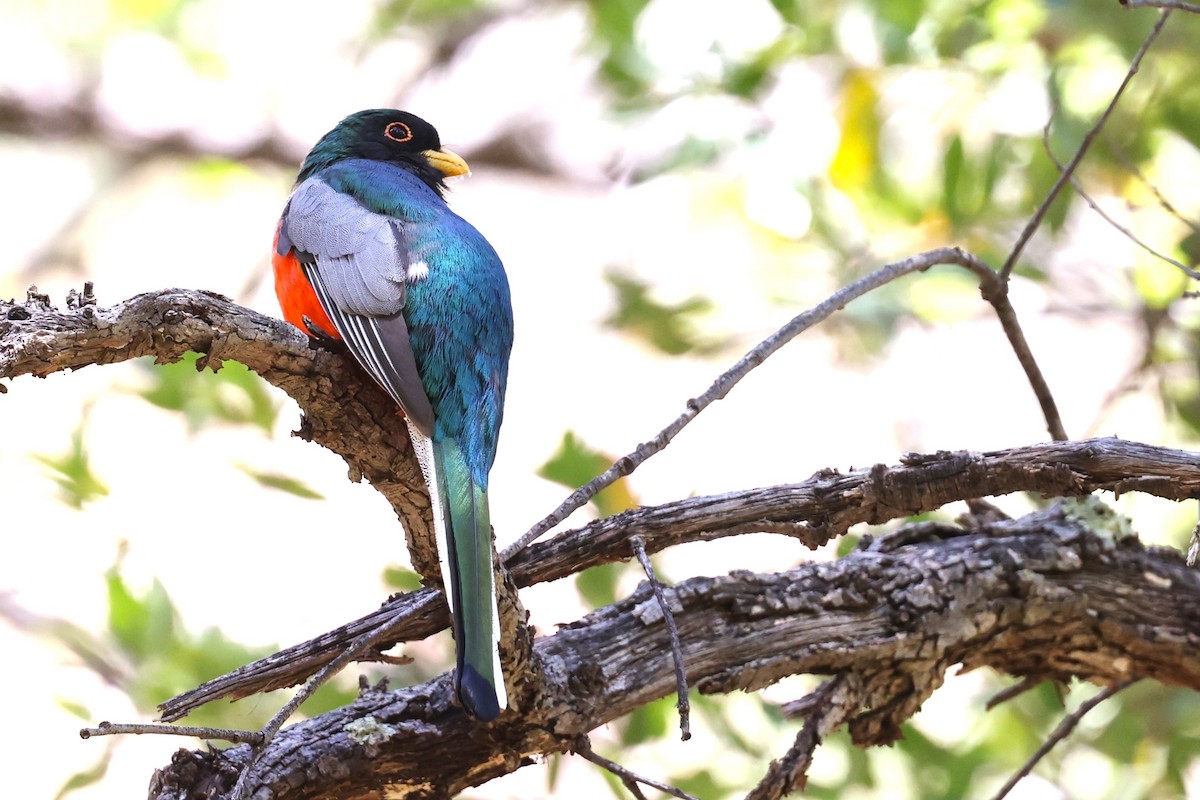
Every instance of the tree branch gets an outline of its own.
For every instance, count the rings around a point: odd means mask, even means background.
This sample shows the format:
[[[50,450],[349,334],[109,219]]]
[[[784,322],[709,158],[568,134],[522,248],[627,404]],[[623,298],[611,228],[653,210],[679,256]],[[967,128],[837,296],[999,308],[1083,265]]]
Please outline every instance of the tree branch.
[[[773,529],[782,522],[801,531],[793,536],[814,549],[859,523],[881,524],[894,519],[928,512],[958,500],[1030,491],[1049,497],[1086,495],[1101,489],[1118,494],[1137,491],[1175,500],[1200,497],[1200,454],[1109,438],[1046,444],[985,453],[949,452],[907,458],[905,463],[891,467],[881,465],[844,474],[824,471],[802,483],[744,490],[633,509],[557,535],[516,554],[505,563],[517,588],[564,578],[588,568],[629,559],[631,536],[643,537],[647,553],[656,553],[680,544]],[[365,632],[395,624],[393,636],[378,643],[381,648],[425,638],[448,626],[447,612],[439,592],[429,589],[395,597],[382,607],[342,627],[221,676],[160,705],[163,720],[179,719],[204,704],[222,698],[235,699],[300,683],[319,669]]]
[[[853,674],[858,706],[847,716],[852,739],[860,745],[890,742],[955,663],[970,669],[986,665],[1013,674],[1065,680],[1075,676],[1107,686],[1137,676],[1200,689],[1200,575],[1186,568],[1177,553],[1145,548],[1131,538],[1116,541],[1088,530],[1076,515],[1053,508],[1022,519],[988,523],[948,538],[861,549],[835,563],[808,564],[777,575],[743,573],[690,579],[675,586],[676,617],[690,680],[703,693],[757,690],[793,673]],[[581,735],[675,690],[667,630],[650,586],[643,584],[633,595],[537,641],[536,651],[545,679],[516,711],[483,728],[452,708],[448,676],[394,692],[368,691],[351,705],[284,729],[263,753],[249,781],[251,791],[275,798],[381,797],[381,785],[397,796],[444,797],[520,768],[534,754],[569,751]],[[183,800],[198,784],[211,788],[213,798],[224,798],[250,750],[242,745],[219,753],[183,753],[154,779],[153,800]]]
[[[982,296],[991,304],[1040,404],[1051,436],[1058,440],[1068,439],[1054,399],[1028,344],[1007,294],[1007,280],[976,256],[960,247],[943,247],[914,255],[903,260],[885,265],[835,292],[823,301],[799,314],[748,352],[735,364],[719,376],[703,394],[686,402],[686,410],[654,437],[618,460],[606,471],[575,491],[556,509],[537,523],[504,551],[503,558],[508,559],[553,528],[609,485],[630,474],[648,459],[665,449],[674,437],[708,406],[722,399],[747,375],[798,335],[828,318],[854,300],[902,277],[940,265],[957,265],[979,278]]]
[[[394,402],[361,372],[348,356],[311,348],[306,336],[290,324],[244,308],[215,293],[177,289],[142,294],[107,308],[90,305],[64,311],[51,308],[47,298],[32,291],[25,303],[0,302],[0,379],[32,374],[41,377],[55,372],[149,356],[159,363],[175,362],[190,351],[208,354],[196,366],[219,369],[224,358],[238,361],[290,395],[299,405],[304,415],[299,435],[344,457],[353,475],[368,481],[389,501],[405,529],[414,568],[428,579],[440,580],[427,492],[404,425],[398,423]]]
[[[1135,55],[1123,79],[1100,116],[1084,136],[1077,150],[1066,166],[1061,168],[1058,178],[1027,223],[1010,251],[1000,272],[1005,281],[1010,276],[1024,248],[1040,226],[1051,206],[1066,185],[1085,156],[1093,142],[1105,125],[1128,86],[1140,68],[1141,61],[1162,30],[1172,11],[1168,8],[1162,12]]]
[[[925,523],[880,540],[833,564],[808,565],[777,575],[736,574],[685,581],[671,591],[688,683],[705,693],[758,689],[792,673],[853,675],[862,706],[845,712],[853,738],[861,744],[891,741],[955,662],[1053,679],[1076,676],[1106,685],[1135,676],[1200,687],[1196,642],[1200,640],[1200,579],[1172,553],[1145,550],[1135,542],[1116,543],[1086,529],[1081,513],[1052,510],[1021,520],[970,519],[965,529]],[[650,587],[529,645],[530,629],[516,626],[513,712],[483,728],[455,709],[448,676],[394,692],[370,689],[352,705],[278,732],[243,778],[249,797],[264,789],[273,797],[372,797],[380,784],[415,796],[440,797],[516,769],[535,753],[566,752],[583,734],[675,689],[669,633]],[[1200,456],[1113,439],[1055,443],[995,452],[909,455],[898,466],[820,473],[799,484],[748,490],[626,512],[530,546],[507,559],[506,594],[516,603],[516,587],[567,576],[592,565],[630,558],[630,536],[642,536],[648,555],[676,544],[762,530],[781,531],[814,547],[862,522],[875,523],[932,510],[952,501],[1022,491],[1077,496],[1099,489],[1147,492],[1174,499],[1200,496]],[[168,289],[107,308],[85,305],[59,313],[34,291],[25,303],[0,303],[0,376],[37,375],[146,355],[171,361],[194,349],[212,366],[234,357],[295,397],[305,412],[305,435],[336,451],[386,495],[403,521],[427,535],[428,498],[390,400],[339,354],[311,349],[304,336],[286,323],[256,314],[213,294]],[[421,638],[446,626],[442,594],[430,588],[398,598],[370,616],[166,703],[163,718],[176,719],[203,702],[293,684],[320,670],[357,638],[392,625],[394,641]],[[250,759],[249,745],[218,753],[183,753],[155,778],[151,797],[184,798],[200,790],[225,799]],[[781,779],[801,780],[805,737]],[[501,616],[512,625],[520,606],[509,605]],[[842,717],[831,710],[821,728]]]
[[[1002,800],[1009,795],[1019,782],[1030,774],[1037,763],[1049,753],[1051,749],[1068,736],[1075,728],[1086,714],[1096,707],[1134,683],[1136,679],[1131,678],[1108,686],[1093,697],[1081,704],[1078,709],[1065,717],[1035,752],[1009,780],[993,795],[993,800]]]
[[[841,726],[851,716],[858,713],[862,707],[860,682],[852,675],[844,673],[830,679],[798,703],[789,705],[784,711],[791,714],[803,707],[804,724],[793,744],[783,758],[771,762],[763,779],[747,796],[747,800],[776,800],[806,787],[808,770],[816,749],[827,735]]]
[[[1188,2],[1184,0],[1118,0],[1120,4],[1130,8],[1155,8],[1171,10],[1180,10],[1189,13],[1193,13],[1200,14],[1200,4]]]

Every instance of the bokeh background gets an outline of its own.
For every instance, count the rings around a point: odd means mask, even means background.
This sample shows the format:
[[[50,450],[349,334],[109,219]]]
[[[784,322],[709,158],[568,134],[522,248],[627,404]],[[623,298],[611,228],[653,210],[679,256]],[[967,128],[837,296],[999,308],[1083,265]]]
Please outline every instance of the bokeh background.
[[[958,243],[997,265],[1057,175],[1042,139],[1065,161],[1114,92],[1158,13],[1095,0],[741,0],[442,1],[0,0],[0,297],[22,297],[31,283],[58,301],[90,279],[103,305],[169,285],[217,291],[259,311],[276,312],[267,259],[275,223],[305,150],[345,114],[366,107],[399,106],[429,119],[475,171],[455,184],[449,201],[496,245],[510,272],[517,323],[506,420],[492,486],[499,544],[515,539],[580,483],[659,430],[745,350],[837,287],[881,264],[933,247]],[[338,457],[289,436],[299,421],[294,403],[233,363],[219,373],[130,363],[10,383],[0,402],[0,612],[7,797],[130,798],[185,740],[149,737],[80,741],[76,730],[100,720],[152,720],[156,702],[256,657],[320,633],[373,608],[390,592],[415,585],[395,517],[370,487],[350,483]],[[904,450],[1003,448],[1047,439],[1039,409],[970,277],[942,267],[877,291],[776,355],[655,458],[571,520],[701,494],[801,480],[817,470],[895,461]],[[1200,422],[1197,316],[1183,273],[1139,247],[1070,192],[1056,203],[1013,278],[1013,299],[1073,436],[1111,435],[1193,447]],[[1094,201],[1151,248],[1193,267],[1200,252],[1200,19],[1176,12],[1079,173]],[[984,714],[984,701],[1009,681],[981,671],[950,678],[893,748],[861,753],[838,735],[819,751],[808,796],[824,798],[988,798],[1092,687],[1037,690]],[[1099,709],[1011,797],[1166,798],[1200,794],[1200,705],[1193,694],[1140,684]],[[707,798],[741,796],[796,734],[777,708],[816,684],[798,677],[758,695],[696,699],[692,742],[678,742],[671,697],[595,734],[597,751]],[[849,539],[813,554],[782,537],[761,536],[686,547],[656,559],[668,579],[738,569],[776,570],[846,549]],[[554,757],[466,795],[495,798],[619,796],[611,778],[574,758]],[[524,594],[543,632],[629,592],[640,573],[614,566]],[[1196,510],[1128,495],[1116,503],[1146,540],[1181,546]],[[442,672],[452,662],[448,634],[403,648],[415,665],[364,671],[407,684]],[[255,728],[285,701],[277,694],[204,709],[189,722]],[[350,699],[358,669],[305,706],[313,714]],[[1001,499],[1012,514],[1029,506],[1022,498]]]

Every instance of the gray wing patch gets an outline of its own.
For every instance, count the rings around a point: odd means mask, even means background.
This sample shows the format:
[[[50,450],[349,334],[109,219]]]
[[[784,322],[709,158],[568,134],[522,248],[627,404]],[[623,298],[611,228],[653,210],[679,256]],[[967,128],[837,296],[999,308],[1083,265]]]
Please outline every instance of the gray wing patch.
[[[286,242],[300,253],[305,274],[317,294],[319,302],[359,363],[399,404],[410,421],[426,436],[432,438],[435,418],[417,369],[406,323],[402,315],[410,260],[406,239],[397,220],[367,209],[351,196],[337,191],[315,176],[301,183],[291,195],[280,232],[280,246]]]
[[[337,307],[351,313],[369,316],[386,316],[398,313],[403,306],[410,256],[402,231],[393,219],[367,209],[350,196],[338,191],[314,176],[300,184],[290,198],[280,235],[280,245],[287,243],[299,251],[313,255],[329,297]]]
[[[426,437],[433,437],[435,415],[424,389],[417,369],[406,323],[401,313],[371,317],[345,311],[333,299],[318,264],[306,262],[303,266],[306,276],[313,287],[322,306],[360,364],[398,403],[411,423]]]

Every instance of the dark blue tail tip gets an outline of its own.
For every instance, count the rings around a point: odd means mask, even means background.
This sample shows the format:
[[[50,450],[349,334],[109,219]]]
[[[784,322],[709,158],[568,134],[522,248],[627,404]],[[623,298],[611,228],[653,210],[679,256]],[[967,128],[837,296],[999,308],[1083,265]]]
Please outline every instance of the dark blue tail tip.
[[[493,685],[470,665],[465,665],[457,673],[456,688],[459,701],[469,715],[483,722],[491,721],[498,717],[501,711],[497,694]]]

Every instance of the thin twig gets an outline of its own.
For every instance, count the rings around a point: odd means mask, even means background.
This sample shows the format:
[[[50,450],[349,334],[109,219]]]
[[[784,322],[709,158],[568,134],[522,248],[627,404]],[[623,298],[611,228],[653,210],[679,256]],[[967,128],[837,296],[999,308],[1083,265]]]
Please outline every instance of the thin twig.
[[[1001,278],[1006,281],[1011,274],[1022,251],[1037,230],[1047,214],[1050,207],[1065,186],[1088,151],[1092,143],[1105,125],[1130,82],[1139,69],[1143,57],[1159,34],[1171,13],[1169,9],[1161,12],[1160,17],[1135,55],[1125,76],[1103,113],[1085,135],[1078,149],[1053,186],[1028,222],[1015,243],[1000,271]]]
[[[179,735],[208,740],[221,740],[236,743],[249,743],[256,746],[265,740],[261,731],[255,731],[189,726],[181,726],[157,723],[112,723],[104,721],[93,728],[84,728],[79,731],[81,739],[87,739],[97,736],[135,734]]]
[[[687,401],[685,411],[652,439],[639,445],[635,450],[619,459],[605,472],[575,491],[556,509],[504,550],[501,557],[505,562],[584,505],[599,492],[619,479],[630,474],[645,461],[665,448],[675,436],[709,405],[723,398],[749,373],[799,334],[824,320],[853,300],[905,275],[926,270],[938,264],[952,264],[968,269],[980,278],[983,295],[994,307],[1004,330],[1035,392],[1052,435],[1060,441],[1067,438],[1047,384],[1034,359],[1004,289],[1004,283],[993,269],[974,255],[958,247],[945,247],[918,254],[902,261],[886,265],[834,293],[820,303],[798,315],[751,350],[723,374],[700,396]]]
[[[1087,713],[1100,704],[1126,688],[1138,679],[1134,678],[1122,681],[1104,689],[1095,696],[1084,702],[1073,712],[1065,717],[1045,741],[1026,762],[1018,772],[1014,774],[994,796],[993,800],[1002,800],[1017,784],[1020,780],[1029,775],[1038,762],[1055,746],[1069,735]]]
[[[1118,222],[1104,210],[1097,203],[1084,188],[1076,176],[1070,176],[1070,183],[1078,195],[1086,202],[1088,206],[1111,226],[1152,256],[1161,260],[1177,268],[1189,277],[1200,280],[1200,273],[1192,269],[1180,262],[1158,251],[1145,242],[1129,229]],[[1042,144],[1045,152],[1061,173],[1065,171],[1065,167],[1054,154],[1049,139],[1049,134],[1052,117],[1043,128]]]
[[[644,538],[636,535],[631,537],[630,543],[648,579],[664,617],[668,632],[674,662],[678,699],[677,704],[680,720],[681,741],[686,741],[691,738],[690,727],[690,705],[685,665],[680,639],[675,619],[661,584],[658,580],[646,550]]]
[[[399,614],[378,628],[366,632],[354,640],[337,656],[311,677],[259,732],[262,737],[260,743],[254,746],[230,796],[230,800],[245,800],[249,787],[249,778],[258,759],[286,721],[292,716],[303,702],[311,697],[318,688],[369,649],[389,636],[393,630],[407,623],[407,615]]]
[[[1056,442],[1069,440],[1050,387],[1038,365],[1018,320],[1015,309],[1012,305],[1007,290],[1007,283],[1001,281],[993,272],[993,276],[1002,288],[998,290],[991,290],[985,281],[982,290],[983,296],[993,307],[1003,330],[1024,372],[1042,411],[1050,435]]]
[[[747,800],[776,800],[806,787],[807,771],[811,764],[816,749],[827,735],[840,726],[861,708],[862,681],[851,673],[842,673],[828,680],[810,694],[785,706],[783,710],[786,717],[803,716],[805,720],[792,745],[781,759],[772,760],[761,782],[747,795]]]
[[[1026,676],[1016,683],[998,692],[989,699],[985,705],[985,710],[990,711],[997,706],[1031,690],[1043,683],[1045,678],[1034,676]]]
[[[1130,8],[1156,8],[1169,10],[1174,9],[1192,13],[1200,14],[1200,5],[1180,0],[1119,0],[1120,4]]]
[[[585,736],[581,736],[572,747],[572,751],[617,776],[636,798],[644,800],[644,796],[637,784],[647,785],[681,800],[698,800],[698,798],[671,785],[639,775],[617,763],[601,756],[592,750],[589,739]]]
[[[1198,234],[1200,234],[1200,223],[1185,216],[1175,207],[1155,184],[1149,180],[1128,155],[1109,138],[1107,142],[1108,149],[1154,196],[1161,207],[1166,211]]]

